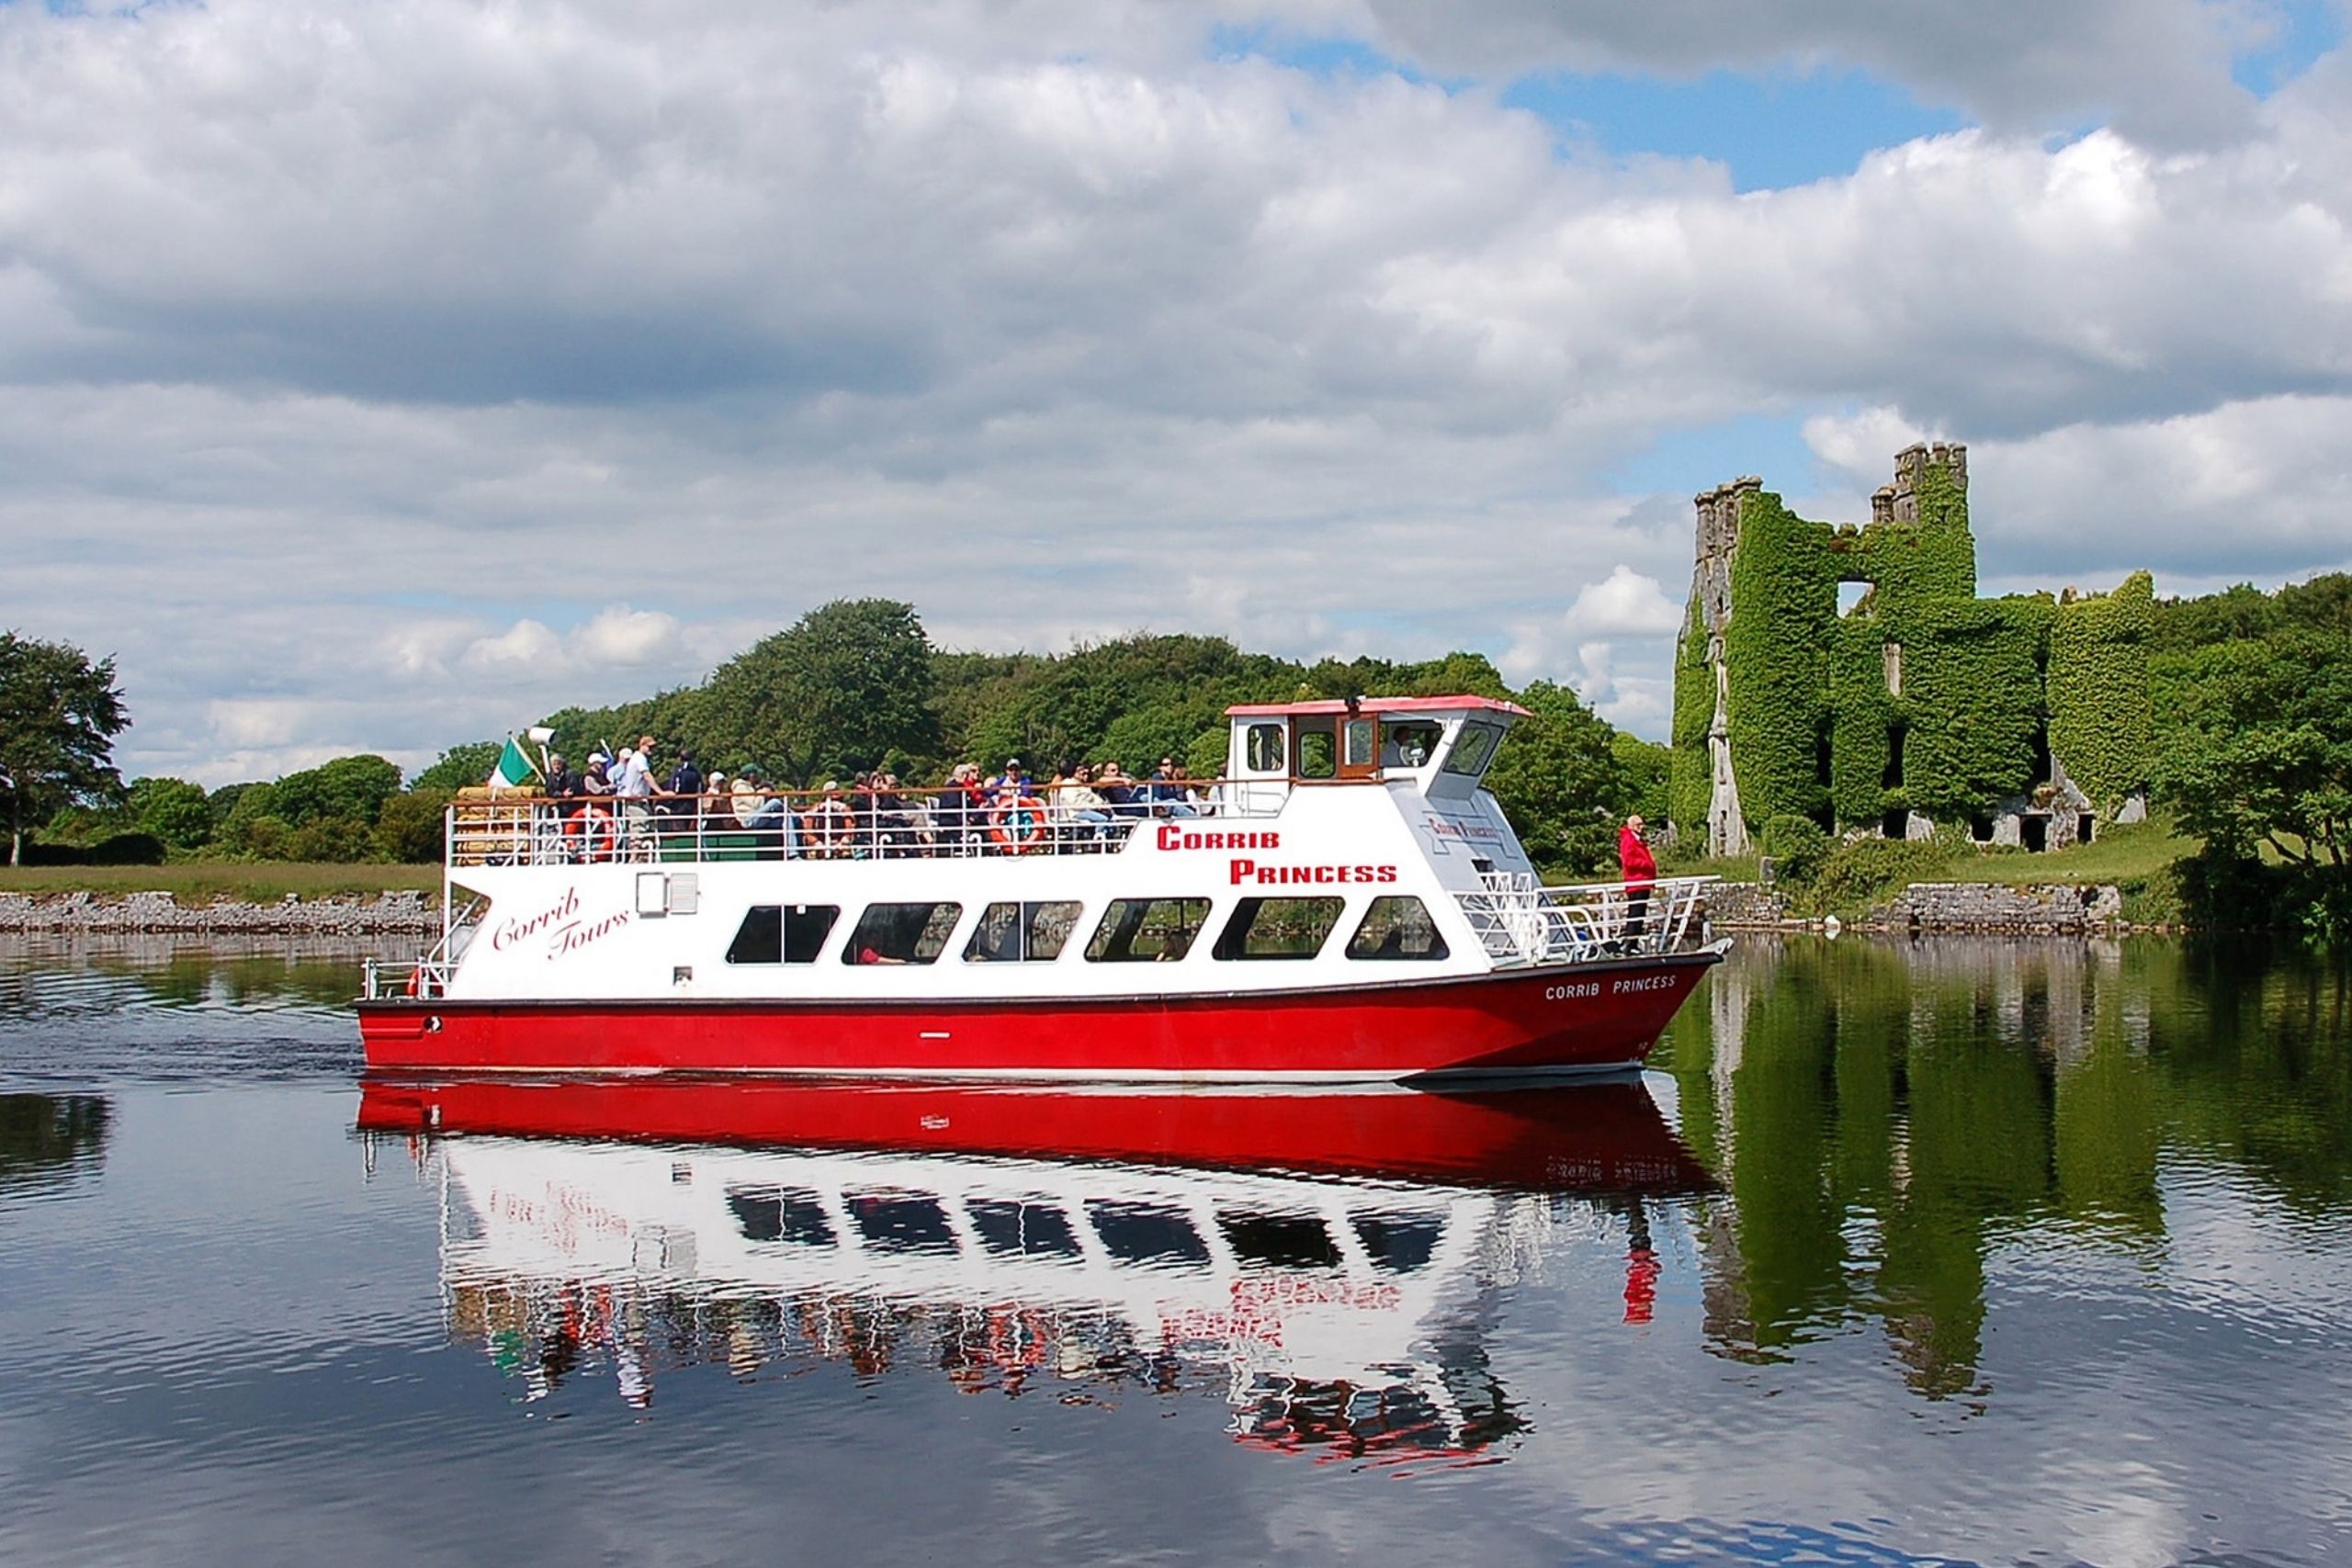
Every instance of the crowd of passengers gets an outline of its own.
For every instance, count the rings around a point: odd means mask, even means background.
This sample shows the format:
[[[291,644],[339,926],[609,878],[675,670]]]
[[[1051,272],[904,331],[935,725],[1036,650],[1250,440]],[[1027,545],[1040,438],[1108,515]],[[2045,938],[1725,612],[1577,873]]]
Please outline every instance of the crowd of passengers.
[[[596,751],[578,772],[560,754],[548,757],[545,784],[576,858],[603,858],[629,843],[718,834],[753,834],[755,844],[790,859],[1020,852],[1042,847],[1102,851],[1114,847],[1142,819],[1213,816],[1218,790],[1197,784],[1176,758],[1163,757],[1148,778],[1128,776],[1116,761],[1064,763],[1045,782],[1032,778],[1017,756],[985,781],[976,763],[957,763],[937,787],[907,786],[890,772],[858,773],[847,786],[831,778],[818,791],[777,792],[756,766],[704,776],[688,750],[665,775],[659,772],[655,739],[647,735],[612,758]]]

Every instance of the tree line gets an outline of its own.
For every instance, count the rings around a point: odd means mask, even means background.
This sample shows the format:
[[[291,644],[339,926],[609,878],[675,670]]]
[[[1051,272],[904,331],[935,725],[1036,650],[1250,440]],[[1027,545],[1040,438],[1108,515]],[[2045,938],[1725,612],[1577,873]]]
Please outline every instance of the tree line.
[[[688,748],[705,773],[758,764],[773,780],[800,788],[883,767],[911,784],[934,780],[956,760],[994,768],[1016,754],[1038,771],[1066,761],[1114,761],[1136,774],[1171,755],[1204,778],[1223,771],[1227,705],[1305,698],[1471,693],[1517,700],[1534,716],[1513,729],[1488,778],[1540,865],[1571,876],[1613,869],[1612,824],[1631,811],[1665,820],[1668,752],[1607,725],[1568,688],[1542,681],[1513,690],[1484,655],[1458,650],[1427,661],[1285,660],[1204,636],[1139,634],[1048,654],[987,654],[935,649],[911,604],[865,598],[828,603],[726,661],[703,681],[605,708],[569,707],[544,717],[575,763],[594,748],[656,735],[666,766]],[[2328,944],[2352,940],[2352,574],[2331,574],[2267,592],[2243,584],[2211,595],[2157,601],[2148,663],[2157,735],[2154,798],[2199,849],[2179,871],[2190,916],[2216,924],[2289,924]],[[442,809],[457,790],[486,780],[503,740],[458,743],[410,780],[380,755],[348,756],[278,778],[212,788],[173,778],[119,779],[109,749],[130,720],[110,659],[0,632],[0,797],[9,815],[12,861],[44,853],[130,860],[178,856],[328,861],[438,859]]]
[[[1542,681],[1514,691],[1483,654],[1457,651],[1426,661],[1327,659],[1312,664],[1240,649],[1225,638],[1143,633],[1050,654],[984,654],[935,649],[911,604],[866,598],[823,604],[720,665],[707,680],[607,707],[568,707],[542,718],[575,764],[593,750],[656,736],[665,770],[686,749],[705,773],[758,765],[774,781],[797,788],[885,768],[911,784],[937,780],[957,760],[996,768],[1015,755],[1037,771],[1066,761],[1114,760],[1139,775],[1169,755],[1205,779],[1223,773],[1228,705],[1320,697],[1468,694],[1516,699],[1534,716],[1516,728],[1488,778],[1540,863],[1578,874],[1613,867],[1613,823],[1633,810],[1663,819],[1667,751],[1607,725],[1568,688]],[[311,861],[430,861],[439,858],[442,809],[458,790],[486,781],[504,741],[490,739],[453,745],[410,780],[382,756],[352,755],[274,780],[205,788],[183,779],[151,777],[122,784],[103,748],[21,797],[45,850],[62,856],[126,860],[170,856]],[[91,679],[92,733],[109,740],[128,723],[108,660],[79,660]]]

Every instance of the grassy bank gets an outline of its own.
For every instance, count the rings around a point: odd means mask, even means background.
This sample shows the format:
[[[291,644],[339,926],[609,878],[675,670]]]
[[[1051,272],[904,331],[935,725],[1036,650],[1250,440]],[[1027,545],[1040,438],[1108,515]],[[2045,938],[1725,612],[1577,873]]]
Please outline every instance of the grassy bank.
[[[83,891],[108,900],[148,890],[170,892],[183,904],[209,904],[224,898],[251,903],[278,903],[290,894],[305,899],[334,897],[373,897],[390,890],[437,893],[441,882],[439,866],[289,863],[187,862],[158,866],[0,867],[0,892],[40,895]]]

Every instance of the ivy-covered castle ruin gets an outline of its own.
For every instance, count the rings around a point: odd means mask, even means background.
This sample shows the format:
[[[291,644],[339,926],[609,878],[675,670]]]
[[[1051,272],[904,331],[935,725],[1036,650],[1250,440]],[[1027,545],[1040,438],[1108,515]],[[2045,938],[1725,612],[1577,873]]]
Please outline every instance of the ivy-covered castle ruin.
[[[1742,853],[1774,817],[1801,816],[1832,830],[1925,839],[1945,827],[1983,840],[2049,849],[2091,838],[2100,821],[2130,821],[2144,814],[2152,727],[2144,654],[2153,626],[2153,580],[2137,572],[2109,594],[1978,598],[1965,446],[1916,445],[1896,455],[1894,482],[1875,493],[1870,524],[1835,525],[1797,517],[1753,477],[1698,495],[1696,567],[1676,670],[1671,804],[1680,831],[1703,824],[1711,853]],[[1840,584],[1865,584],[1860,599],[1840,614]]]

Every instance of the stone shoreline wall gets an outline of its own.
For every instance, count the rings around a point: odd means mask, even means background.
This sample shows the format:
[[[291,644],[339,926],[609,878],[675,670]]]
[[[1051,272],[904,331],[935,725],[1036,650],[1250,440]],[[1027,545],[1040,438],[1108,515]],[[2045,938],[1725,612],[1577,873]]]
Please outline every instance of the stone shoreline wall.
[[[2004,886],[1985,884],[1915,884],[1850,924],[1871,930],[2030,934],[2074,934],[2122,928],[2120,890],[2113,885]],[[1707,918],[1714,927],[1728,930],[1804,928],[1823,923],[1790,914],[1785,897],[1758,884],[1725,884],[1710,890],[1706,904]]]
[[[288,898],[279,904],[263,905],[229,901],[183,906],[169,892],[142,892],[109,901],[83,891],[51,895],[0,894],[0,931],[345,936],[437,934],[441,927],[438,908],[417,891],[388,892],[376,898]]]

